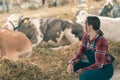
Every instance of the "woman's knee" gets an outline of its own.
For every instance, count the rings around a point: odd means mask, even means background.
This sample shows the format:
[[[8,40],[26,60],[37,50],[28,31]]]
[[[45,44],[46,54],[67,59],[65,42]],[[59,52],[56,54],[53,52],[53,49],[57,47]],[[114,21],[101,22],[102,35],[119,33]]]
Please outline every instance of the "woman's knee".
[[[86,74],[82,73],[79,77],[79,80],[92,80],[90,79],[89,78]]]

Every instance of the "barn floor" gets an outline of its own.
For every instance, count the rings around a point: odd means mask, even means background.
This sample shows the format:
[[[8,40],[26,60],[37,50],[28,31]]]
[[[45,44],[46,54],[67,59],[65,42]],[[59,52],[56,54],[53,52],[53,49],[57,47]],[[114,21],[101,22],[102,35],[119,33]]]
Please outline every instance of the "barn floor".
[[[67,63],[70,58],[76,53],[79,47],[80,43],[77,43],[68,48],[55,51],[48,49],[48,46],[41,47],[40,45],[33,50],[33,55],[31,58],[27,59],[23,59],[15,62],[11,60],[3,59],[5,60],[0,60],[0,80],[76,80],[76,79],[78,75],[68,75],[66,70],[67,66]],[[41,18],[52,17],[59,18],[67,20],[69,19],[71,20],[75,20],[75,14],[72,13],[72,8],[76,6],[75,4],[71,4],[67,5],[59,7],[45,8],[41,8],[38,10],[22,10],[12,11],[9,13],[4,13],[6,14],[0,13],[0,26],[6,21],[9,14],[18,13],[22,15],[29,16],[30,16],[33,18]],[[114,63],[115,69],[115,73],[112,79],[110,80],[120,80],[120,42],[112,42],[108,40],[109,46],[109,51],[114,55],[116,59]],[[99,6],[97,1],[97,3],[92,1],[89,2],[88,5],[94,4],[97,10],[102,5],[104,0],[103,0],[98,3],[100,4]]]

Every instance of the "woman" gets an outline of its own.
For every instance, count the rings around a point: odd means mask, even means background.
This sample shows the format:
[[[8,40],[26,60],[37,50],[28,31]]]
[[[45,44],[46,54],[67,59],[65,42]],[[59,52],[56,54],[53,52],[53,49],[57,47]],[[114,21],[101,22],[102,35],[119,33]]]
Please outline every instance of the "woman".
[[[84,35],[82,39],[82,44],[79,51],[78,50],[78,54],[75,55],[69,62],[69,64],[67,70],[69,74],[76,72],[80,74],[79,79],[80,80],[110,80],[110,79],[113,75],[113,68],[112,61],[113,63],[113,58],[108,52],[108,45],[106,40],[103,36],[103,34],[101,30],[100,29],[100,21],[98,17],[94,16],[88,16],[85,23],[85,29],[86,33]],[[83,55],[87,55],[86,56],[88,60],[83,60]]]

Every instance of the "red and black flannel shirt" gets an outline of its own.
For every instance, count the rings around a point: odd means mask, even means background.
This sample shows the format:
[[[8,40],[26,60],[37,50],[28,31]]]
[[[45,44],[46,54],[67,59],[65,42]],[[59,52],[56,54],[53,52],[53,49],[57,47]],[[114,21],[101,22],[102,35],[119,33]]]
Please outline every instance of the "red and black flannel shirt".
[[[94,70],[99,69],[103,67],[103,65],[108,64],[111,62],[111,59],[108,53],[108,46],[107,42],[103,36],[100,36],[96,44],[95,51],[95,63],[87,67],[83,68],[83,71],[90,70]],[[87,49],[88,49],[92,48],[89,46],[93,45],[93,43],[97,35],[90,41],[89,35],[87,33],[83,36],[82,40],[82,44],[78,52],[79,53],[75,55],[72,60],[74,64],[78,63],[81,59],[83,54],[84,54],[85,50],[85,44],[84,46],[86,38],[88,37]]]

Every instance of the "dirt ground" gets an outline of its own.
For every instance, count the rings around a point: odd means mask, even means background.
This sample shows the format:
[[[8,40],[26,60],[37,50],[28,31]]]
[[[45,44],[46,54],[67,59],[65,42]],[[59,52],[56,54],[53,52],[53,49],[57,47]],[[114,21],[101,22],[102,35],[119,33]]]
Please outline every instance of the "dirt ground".
[[[27,59],[22,59],[18,61],[15,62],[11,60],[3,59],[5,60],[0,60],[0,80],[75,80],[77,79],[77,75],[68,75],[67,70],[66,72],[68,60],[76,53],[80,45],[80,43],[77,43],[66,49],[62,49],[57,51],[55,51],[48,49],[48,46],[40,46],[40,45],[33,50],[33,54],[31,58]],[[9,13],[4,13],[6,14],[0,13],[0,27],[7,19],[7,18],[10,14],[17,13],[22,14],[20,15],[30,16],[33,18],[45,18],[47,17],[52,18],[50,17],[60,18],[66,20],[70,19],[71,20],[75,20],[75,15],[72,11],[72,8],[76,7],[78,5],[74,4],[68,4],[70,5],[66,5],[57,7],[47,8],[43,7],[37,10],[27,10],[29,9],[24,10],[20,10],[12,11]],[[113,78],[110,80],[120,80],[120,46],[120,42],[112,42],[108,40],[109,46],[109,50],[112,55],[115,56],[116,60],[114,62],[115,72]],[[92,3],[95,7],[95,9],[99,9],[102,5],[104,0],[102,0],[98,2],[92,1],[91,1],[87,3],[90,7]]]

